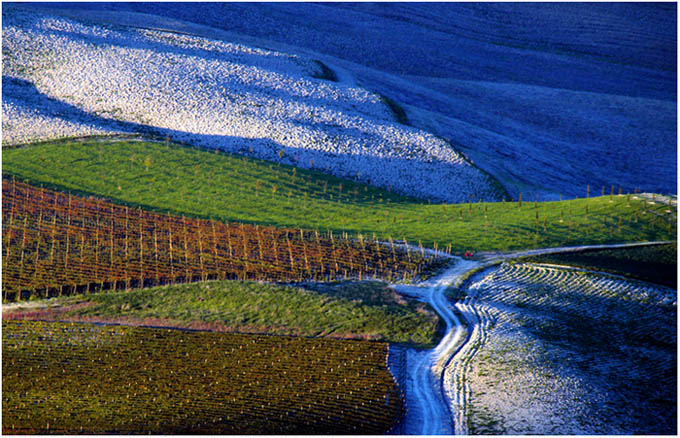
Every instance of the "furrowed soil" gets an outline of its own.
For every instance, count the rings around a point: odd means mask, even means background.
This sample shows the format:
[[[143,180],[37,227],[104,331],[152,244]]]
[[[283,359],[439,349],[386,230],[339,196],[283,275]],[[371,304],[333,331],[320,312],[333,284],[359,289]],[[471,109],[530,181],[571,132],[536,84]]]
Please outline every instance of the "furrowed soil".
[[[526,263],[504,264],[474,276],[461,304],[478,318],[477,325],[485,334],[480,338],[466,376],[470,390],[467,418],[470,434],[673,434],[676,430],[677,382],[676,291],[662,286],[574,269]]]

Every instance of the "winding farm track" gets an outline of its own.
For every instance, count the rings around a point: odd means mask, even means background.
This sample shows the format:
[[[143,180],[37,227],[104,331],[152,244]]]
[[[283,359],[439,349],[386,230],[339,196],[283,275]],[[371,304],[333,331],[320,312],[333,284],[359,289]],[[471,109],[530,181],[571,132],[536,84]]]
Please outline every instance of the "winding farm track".
[[[625,244],[613,244],[547,248],[506,253],[493,253],[481,254],[481,260],[469,260],[453,257],[455,263],[439,276],[414,285],[394,285],[397,291],[418,297],[432,306],[446,324],[446,331],[441,341],[434,349],[422,352],[410,349],[407,353],[406,380],[410,383],[405,386],[407,410],[403,425],[404,433],[417,435],[468,434],[466,419],[467,401],[470,395],[465,376],[469,363],[486,336],[489,318],[484,309],[478,308],[468,300],[456,303],[449,302],[444,293],[451,286],[459,287],[471,271],[488,267],[503,261],[518,257],[598,249],[628,248],[673,243],[667,241]]]

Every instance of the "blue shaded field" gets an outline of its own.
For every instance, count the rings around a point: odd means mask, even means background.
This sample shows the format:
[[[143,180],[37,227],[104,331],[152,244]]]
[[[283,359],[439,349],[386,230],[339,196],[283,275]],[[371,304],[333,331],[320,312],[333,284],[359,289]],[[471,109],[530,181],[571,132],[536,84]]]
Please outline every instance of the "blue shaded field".
[[[286,4],[210,3],[174,5],[154,3],[90,4],[88,8],[136,11],[197,23],[328,56],[330,67],[349,71],[354,81],[389,97],[404,106],[410,124],[447,138],[479,166],[499,179],[515,198],[521,191],[527,196],[555,199],[560,196],[585,196],[586,185],[597,191],[602,186],[621,186],[624,191],[641,190],[669,193],[676,192],[676,75],[677,17],[675,4],[629,3],[508,3]]]

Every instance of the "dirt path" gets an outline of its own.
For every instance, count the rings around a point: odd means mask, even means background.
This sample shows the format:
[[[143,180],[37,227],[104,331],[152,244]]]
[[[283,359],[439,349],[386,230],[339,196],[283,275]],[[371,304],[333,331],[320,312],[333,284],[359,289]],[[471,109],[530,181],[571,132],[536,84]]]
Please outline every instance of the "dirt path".
[[[406,351],[406,384],[404,388],[407,402],[407,410],[402,433],[412,435],[467,434],[467,404],[471,394],[466,379],[470,361],[485,340],[489,317],[470,300],[453,303],[446,298],[445,292],[451,286],[458,287],[471,271],[484,268],[517,257],[594,249],[624,248],[664,244],[670,242],[648,242],[642,243],[549,248],[503,253],[491,253],[479,254],[479,260],[468,260],[452,256],[453,265],[438,276],[414,285],[393,285],[397,291],[417,297],[431,305],[445,323],[446,331],[441,341],[434,349],[423,351],[412,349]],[[37,306],[33,303],[3,304],[3,312],[20,308],[31,310]]]
[[[445,369],[456,350],[464,343],[466,334],[465,327],[453,311],[444,293],[447,288],[457,282],[463,274],[479,266],[481,262],[466,260],[456,257],[454,265],[439,276],[414,286],[395,285],[395,290],[418,297],[432,306],[446,324],[446,332],[439,344],[434,349],[424,352],[412,350],[407,351],[407,382],[406,395],[408,407],[404,424],[405,434],[427,435],[450,434],[454,432],[451,418],[453,413],[442,389],[442,381]]]
[[[418,297],[432,306],[446,324],[446,334],[434,349],[426,351],[408,350],[406,365],[406,388],[407,410],[403,425],[403,433],[417,435],[468,434],[466,420],[467,400],[470,395],[465,376],[470,360],[486,337],[488,318],[468,301],[453,304],[444,296],[448,286],[459,286],[470,271],[485,268],[506,260],[524,256],[571,252],[593,249],[608,249],[665,244],[671,242],[645,242],[639,243],[547,248],[507,253],[482,253],[480,260],[467,260],[453,256],[454,264],[439,276],[415,285],[396,285],[392,286],[399,292]]]

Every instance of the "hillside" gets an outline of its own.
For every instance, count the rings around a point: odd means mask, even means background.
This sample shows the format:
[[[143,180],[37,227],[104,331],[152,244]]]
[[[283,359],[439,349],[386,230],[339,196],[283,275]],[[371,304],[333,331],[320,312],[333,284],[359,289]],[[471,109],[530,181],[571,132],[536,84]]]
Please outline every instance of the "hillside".
[[[347,339],[367,339],[406,344],[421,348],[433,346],[439,335],[439,317],[425,304],[401,296],[381,282],[333,282],[322,285],[313,283],[296,287],[240,281],[211,281],[189,284],[172,285],[122,292],[104,292],[7,306],[2,319],[30,319],[110,323],[130,325],[177,327],[211,331]]]
[[[677,294],[675,290],[653,284],[585,271],[530,263],[505,264],[474,277],[466,289],[463,309],[473,315],[481,335],[473,340],[468,358],[467,383],[473,396],[468,407],[471,434],[672,434],[677,427],[677,395],[676,391],[677,331],[674,326],[677,316]]]
[[[348,434],[457,435],[512,434],[677,434],[677,3],[278,3],[154,2],[40,3],[2,3],[2,434]]]
[[[350,177],[409,195],[450,202],[463,201],[473,196],[493,201],[501,197],[491,178],[471,165],[445,141],[427,132],[397,123],[393,112],[380,95],[360,87],[322,79],[326,68],[314,59],[233,42],[168,31],[147,29],[147,20],[139,20],[136,26],[91,24],[13,7],[4,8],[3,35],[3,146],[41,139],[106,132],[140,132],[285,163],[304,168],[315,168],[337,176]]]
[[[92,139],[84,141],[51,142],[22,148],[6,149],[3,154],[3,173],[60,190],[107,198],[117,203],[179,215],[273,226],[331,231],[387,241],[405,240],[411,244],[450,250],[454,252],[500,250],[628,241],[668,240],[675,236],[676,209],[632,195],[617,195],[613,188],[593,190],[589,198],[550,202],[535,202],[531,198],[516,202],[451,204],[432,204],[370,187],[359,182],[335,178],[319,173],[284,165],[178,145],[144,141],[113,141]]]
[[[186,30],[188,21],[228,32],[229,37],[308,54],[343,72],[342,79],[388,96],[402,106],[411,125],[447,139],[482,168],[499,179],[515,199],[522,192],[538,193],[543,199],[582,196],[586,186],[619,185],[625,189],[672,193],[676,192],[676,28],[677,12],[673,4],[649,3],[547,3],[543,4],[463,3],[432,4],[425,8],[418,4],[250,4],[246,3],[198,4],[178,9],[157,3],[119,5],[91,4],[80,15],[98,18],[104,9],[133,11]]]
[[[331,433],[356,434],[378,434],[387,432],[403,410],[397,389],[385,364],[387,345],[382,343],[186,331],[86,324],[3,321],[3,353],[7,359],[3,360],[3,406],[13,406],[3,410],[3,434],[166,434],[244,435],[267,434],[318,435]]]

